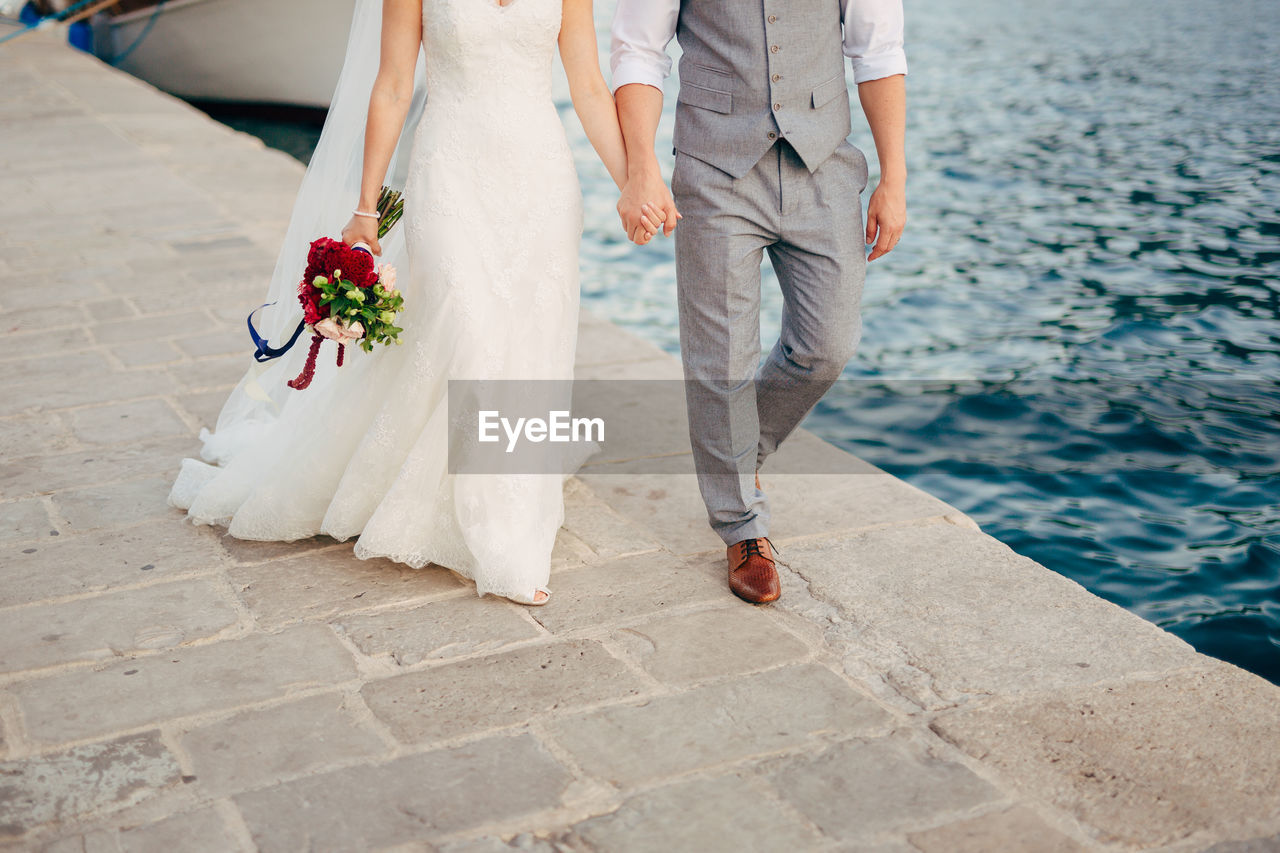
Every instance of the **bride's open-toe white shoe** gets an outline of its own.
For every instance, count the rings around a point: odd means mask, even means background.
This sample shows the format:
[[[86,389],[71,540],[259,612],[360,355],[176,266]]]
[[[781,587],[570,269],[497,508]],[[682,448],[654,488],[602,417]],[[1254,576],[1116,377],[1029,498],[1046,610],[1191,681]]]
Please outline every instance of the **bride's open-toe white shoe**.
[[[532,598],[528,598],[515,596],[505,596],[510,600],[517,603],[526,605],[537,606],[545,605],[548,602],[552,592],[546,587],[537,587]],[[536,598],[538,593],[546,594],[540,599]]]

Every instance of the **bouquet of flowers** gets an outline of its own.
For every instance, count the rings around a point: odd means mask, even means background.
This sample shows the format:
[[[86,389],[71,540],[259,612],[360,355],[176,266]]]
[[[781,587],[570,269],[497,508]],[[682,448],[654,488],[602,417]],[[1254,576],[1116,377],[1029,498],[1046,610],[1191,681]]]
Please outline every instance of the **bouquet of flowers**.
[[[396,270],[389,264],[376,266],[371,252],[360,244],[353,246],[327,238],[320,238],[311,244],[306,272],[299,288],[298,296],[304,310],[304,322],[314,330],[307,359],[301,374],[288,382],[289,387],[299,390],[308,387],[313,377],[319,349],[325,337],[333,337],[338,343],[336,362],[339,367],[343,365],[346,340],[358,340],[365,351],[372,351],[374,343],[401,343],[398,335],[402,330],[393,323],[403,306],[402,294],[395,288]]]
[[[300,375],[286,384],[296,390],[306,389],[313,379],[319,348],[326,337],[338,342],[336,364],[343,366],[346,343],[356,341],[367,352],[371,352],[375,343],[400,344],[399,332],[404,331],[394,323],[403,306],[403,298],[396,286],[396,269],[389,264],[376,265],[371,249],[363,242],[350,246],[339,240],[323,237],[311,242],[306,269],[298,288],[298,297],[305,315],[288,343],[279,348],[270,348],[254,328],[250,314],[249,329],[257,347],[255,359],[262,361],[283,355],[297,339],[303,328],[309,326],[313,333],[306,362]],[[383,186],[377,209],[379,214],[378,238],[382,240],[403,214],[403,201],[400,193]]]

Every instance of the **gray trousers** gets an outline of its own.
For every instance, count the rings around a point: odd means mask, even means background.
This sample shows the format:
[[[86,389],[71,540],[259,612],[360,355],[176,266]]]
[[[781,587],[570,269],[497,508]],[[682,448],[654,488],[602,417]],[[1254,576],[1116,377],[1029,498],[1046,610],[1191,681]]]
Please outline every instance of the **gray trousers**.
[[[861,298],[867,264],[860,196],[868,181],[867,159],[857,147],[845,142],[811,174],[786,140],[779,140],[745,177],[738,178],[678,150],[672,177],[672,194],[683,217],[675,232],[680,338],[693,457],[710,523],[726,544],[768,535],[769,511],[765,495],[754,486],[755,472],[833,384],[852,355],[861,337]],[[767,250],[784,297],[780,337],[761,364],[760,320],[761,264]]]

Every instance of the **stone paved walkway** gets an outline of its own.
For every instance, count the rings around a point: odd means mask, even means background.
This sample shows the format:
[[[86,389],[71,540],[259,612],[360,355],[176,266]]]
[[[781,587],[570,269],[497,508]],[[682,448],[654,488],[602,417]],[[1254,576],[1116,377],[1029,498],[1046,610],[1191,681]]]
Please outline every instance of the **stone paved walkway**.
[[[959,851],[1202,850],[1231,853],[1280,849],[1280,691],[1013,553],[952,508],[884,474],[764,476],[776,504],[775,537],[788,564],[780,603],[755,609],[726,592],[719,543],[706,528],[690,474],[585,475],[570,481],[549,606],[537,610],[482,598],[448,571],[353,559],[348,542],[248,543],[192,526],[164,502],[171,479],[247,363],[242,315],[263,290],[302,170],[294,161],[46,37],[0,47],[0,555],[0,847],[52,851],[656,851],[701,850]],[[580,376],[678,376],[673,359],[596,318],[583,319]],[[804,434],[788,451],[834,461],[839,452]]]

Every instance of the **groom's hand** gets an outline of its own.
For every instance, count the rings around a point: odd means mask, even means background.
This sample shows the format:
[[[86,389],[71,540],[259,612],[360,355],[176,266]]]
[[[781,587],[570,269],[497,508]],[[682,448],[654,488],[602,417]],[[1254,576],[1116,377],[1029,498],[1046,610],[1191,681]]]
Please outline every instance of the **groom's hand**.
[[[874,245],[867,261],[874,260],[890,252],[897,244],[905,228],[906,218],[905,181],[886,181],[882,179],[870,197],[867,214],[866,243]]]
[[[629,240],[643,246],[660,228],[668,238],[674,231],[680,216],[670,192],[655,163],[652,168],[638,171],[630,175],[617,204],[617,209]]]

